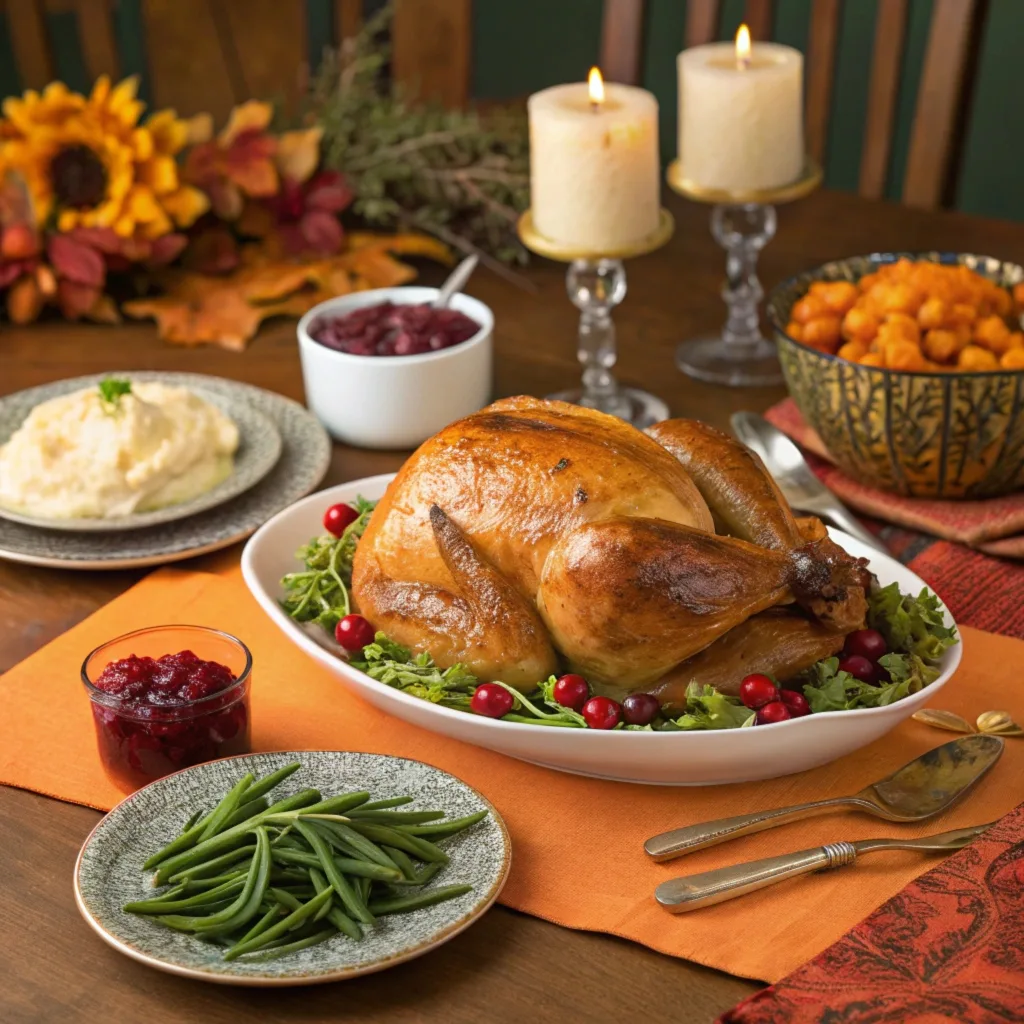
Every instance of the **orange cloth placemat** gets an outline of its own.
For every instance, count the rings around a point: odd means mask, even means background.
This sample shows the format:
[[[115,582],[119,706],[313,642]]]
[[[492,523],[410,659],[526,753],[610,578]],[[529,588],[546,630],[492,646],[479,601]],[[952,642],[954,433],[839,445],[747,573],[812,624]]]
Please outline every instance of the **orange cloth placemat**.
[[[503,813],[513,839],[513,869],[501,903],[571,928],[610,933],[735,974],[774,982],[821,951],[936,861],[909,853],[876,854],[852,868],[813,876],[694,913],[673,918],[654,903],[654,886],[668,877],[838,840],[892,834],[917,835],[992,820],[1012,810],[1024,789],[1024,740],[1009,740],[1002,760],[971,798],[935,823],[901,827],[850,814],[819,818],[746,838],[663,865],[651,863],[641,849],[646,837],[673,827],[762,808],[851,793],[952,736],[910,721],[872,746],[813,772],[754,784],[691,788],[650,787],[592,780],[537,767],[435,735],[385,715],[356,698],[270,624],[233,570],[221,576],[168,569],[155,573],[0,678],[0,782],[105,809],[121,799],[100,769],[88,701],[79,679],[80,663],[92,647],[129,630],[160,624],[187,623],[215,626],[243,638],[255,656],[252,707],[254,750],[346,749],[387,753],[423,760],[449,771],[481,790]],[[1020,682],[1024,642],[965,628],[963,667],[941,694],[939,705],[968,716],[1002,707],[1024,720],[1024,694]]]

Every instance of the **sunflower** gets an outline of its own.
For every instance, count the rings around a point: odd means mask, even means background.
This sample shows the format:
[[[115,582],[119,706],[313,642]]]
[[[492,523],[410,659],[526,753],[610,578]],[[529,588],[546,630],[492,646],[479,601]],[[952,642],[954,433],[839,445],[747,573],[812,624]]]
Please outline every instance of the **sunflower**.
[[[124,239],[136,236],[153,239],[189,225],[210,206],[203,192],[180,181],[175,155],[193,138],[192,125],[171,111],[157,112],[140,125],[144,104],[136,98],[137,80],[130,77],[114,87],[105,75],[98,79],[89,97],[72,92],[60,82],[51,83],[41,94],[30,90],[21,97],[4,100],[0,122],[0,165],[23,176],[32,198],[38,223],[66,233],[77,228],[109,228]]]

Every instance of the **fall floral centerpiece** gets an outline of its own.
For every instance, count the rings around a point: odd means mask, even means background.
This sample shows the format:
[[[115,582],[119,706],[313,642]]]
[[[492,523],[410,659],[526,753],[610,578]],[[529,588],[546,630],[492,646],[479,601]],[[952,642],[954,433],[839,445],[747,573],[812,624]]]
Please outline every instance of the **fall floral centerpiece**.
[[[268,315],[300,314],[324,298],[354,289],[395,284],[414,276],[415,270],[394,260],[392,252],[413,252],[447,260],[448,248],[425,235],[346,233],[339,218],[353,196],[340,172],[321,169],[321,127],[272,133],[270,104],[252,101],[237,107],[216,137],[209,115],[183,120],[170,110],[145,117],[133,78],[114,86],[102,77],[87,97],[70,91],[60,82],[4,102],[0,132],[0,287],[6,290],[7,315],[16,323],[30,323],[49,305],[68,318],[118,323],[122,316],[155,318],[163,339],[182,344],[212,343],[241,349]]]

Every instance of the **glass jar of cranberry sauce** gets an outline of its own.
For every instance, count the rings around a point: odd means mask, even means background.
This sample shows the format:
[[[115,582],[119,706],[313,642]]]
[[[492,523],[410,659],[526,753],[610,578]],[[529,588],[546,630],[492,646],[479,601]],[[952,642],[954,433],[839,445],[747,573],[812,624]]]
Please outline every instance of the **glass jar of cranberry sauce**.
[[[249,691],[252,661],[248,648],[233,636],[207,627],[178,625],[137,630],[92,650],[82,665],[82,679],[89,695],[101,760],[109,777],[121,790],[132,791],[159,777],[208,760],[250,752]]]

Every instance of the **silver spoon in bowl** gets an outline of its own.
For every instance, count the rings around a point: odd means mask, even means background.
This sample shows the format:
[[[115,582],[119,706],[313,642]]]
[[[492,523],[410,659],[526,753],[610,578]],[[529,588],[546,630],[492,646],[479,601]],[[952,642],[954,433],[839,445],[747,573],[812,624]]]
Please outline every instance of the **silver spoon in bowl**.
[[[861,810],[885,820],[897,822],[919,822],[940,814],[971,788],[992,768],[1003,752],[1004,741],[997,736],[976,734],[956,739],[924,753],[889,776],[866,787],[856,794],[696,824],[657,835],[647,840],[643,849],[656,861],[664,861],[735,838],[844,807]]]
[[[461,291],[476,268],[479,261],[477,255],[471,254],[461,261],[454,269],[443,283],[431,305],[434,309],[442,309],[447,308],[452,298]]]

